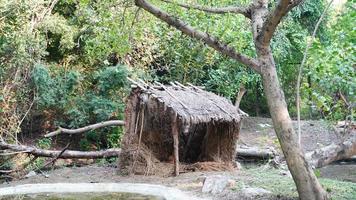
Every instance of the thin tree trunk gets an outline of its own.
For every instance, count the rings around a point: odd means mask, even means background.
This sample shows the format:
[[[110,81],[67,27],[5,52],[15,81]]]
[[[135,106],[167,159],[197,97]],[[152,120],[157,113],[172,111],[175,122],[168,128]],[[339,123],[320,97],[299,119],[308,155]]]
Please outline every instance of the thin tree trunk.
[[[319,183],[314,173],[305,158],[302,150],[298,142],[298,139],[292,125],[292,121],[289,115],[284,95],[278,80],[276,68],[275,68],[272,56],[267,59],[267,62],[270,61],[264,69],[262,76],[265,93],[276,133],[287,162],[288,167],[296,184],[300,200],[322,200],[327,199],[327,195]]]
[[[256,95],[255,98],[255,113],[257,117],[260,115],[260,95],[259,90],[258,83],[256,83],[255,94]]]

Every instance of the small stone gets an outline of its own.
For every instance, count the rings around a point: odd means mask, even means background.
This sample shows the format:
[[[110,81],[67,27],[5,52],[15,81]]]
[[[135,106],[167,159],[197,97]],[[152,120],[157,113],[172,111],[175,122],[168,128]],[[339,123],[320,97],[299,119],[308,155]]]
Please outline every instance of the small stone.
[[[203,193],[210,193],[214,194],[221,193],[226,187],[230,185],[229,181],[231,181],[228,177],[219,175],[216,175],[207,177],[206,178],[203,185],[202,190]]]
[[[228,181],[228,188],[234,188],[236,185],[236,181],[232,179],[231,179],[229,180]]]
[[[269,194],[273,193],[269,191],[261,188],[246,188],[241,191],[243,195],[247,198],[252,198],[267,195],[265,194]]]
[[[290,172],[286,170],[282,170],[281,172],[280,170],[280,175],[287,176],[291,178],[292,176]]]
[[[241,189],[243,190],[241,191],[243,195],[247,198],[251,198],[265,195],[266,194],[271,194],[271,192],[267,190],[260,188],[243,188],[245,189]]]
[[[26,176],[25,174],[25,178],[30,178],[28,177],[36,176],[37,175],[35,171],[30,171]]]

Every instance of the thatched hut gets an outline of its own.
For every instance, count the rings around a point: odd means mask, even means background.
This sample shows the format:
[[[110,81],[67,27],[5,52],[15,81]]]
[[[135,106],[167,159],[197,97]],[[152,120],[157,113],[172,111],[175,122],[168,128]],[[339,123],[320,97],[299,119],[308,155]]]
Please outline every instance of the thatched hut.
[[[129,96],[126,106],[125,134],[122,143],[122,151],[119,164],[120,169],[129,172],[151,174],[156,174],[163,169],[159,163],[174,163],[174,167],[171,165],[176,176],[179,172],[179,163],[189,164],[209,161],[225,163],[234,163],[236,152],[236,144],[239,134],[239,130],[241,115],[238,109],[228,100],[213,93],[205,91],[193,85],[185,86],[177,82],[173,83],[169,86],[165,86],[159,83],[153,85],[149,85],[141,81],[141,83],[136,82]]]

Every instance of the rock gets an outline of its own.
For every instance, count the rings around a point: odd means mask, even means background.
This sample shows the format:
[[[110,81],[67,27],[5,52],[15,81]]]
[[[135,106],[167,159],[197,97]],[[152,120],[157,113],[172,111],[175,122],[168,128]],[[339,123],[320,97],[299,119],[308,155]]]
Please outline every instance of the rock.
[[[287,170],[281,170],[280,173],[280,175],[285,176],[292,178],[292,177],[291,173]]]
[[[35,171],[30,171],[26,176],[25,174],[25,178],[30,178],[28,177],[36,176],[37,175]]]
[[[266,123],[265,124],[261,123],[262,124],[257,124],[262,128],[271,127],[271,125]]]
[[[203,185],[202,190],[203,193],[210,193],[215,194],[220,193],[227,187],[232,187],[235,185],[235,181],[225,176],[217,175],[212,176],[206,177],[206,178]]]
[[[263,196],[267,194],[271,194],[271,192],[267,190],[260,188],[246,188],[242,189],[241,193],[242,193],[244,197],[249,198],[257,197],[259,196]]]

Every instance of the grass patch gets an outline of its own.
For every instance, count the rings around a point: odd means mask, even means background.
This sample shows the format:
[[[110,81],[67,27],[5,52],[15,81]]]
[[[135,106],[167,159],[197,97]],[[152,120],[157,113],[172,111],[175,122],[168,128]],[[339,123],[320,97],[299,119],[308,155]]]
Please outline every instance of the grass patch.
[[[245,187],[256,187],[265,189],[271,191],[274,195],[278,196],[282,196],[290,198],[297,198],[298,196],[296,188],[292,178],[288,176],[280,174],[282,170],[268,167],[266,166],[262,166],[260,167],[255,167],[243,170],[243,176],[238,179],[236,186],[236,190],[240,190]],[[331,199],[336,200],[352,200],[356,199],[356,183],[330,179],[324,178],[319,178],[319,181],[330,196]]]
[[[319,178],[320,182],[322,185],[327,191],[331,196],[331,199],[336,200],[355,200],[356,198],[356,183],[342,181],[330,179],[323,178]]]

